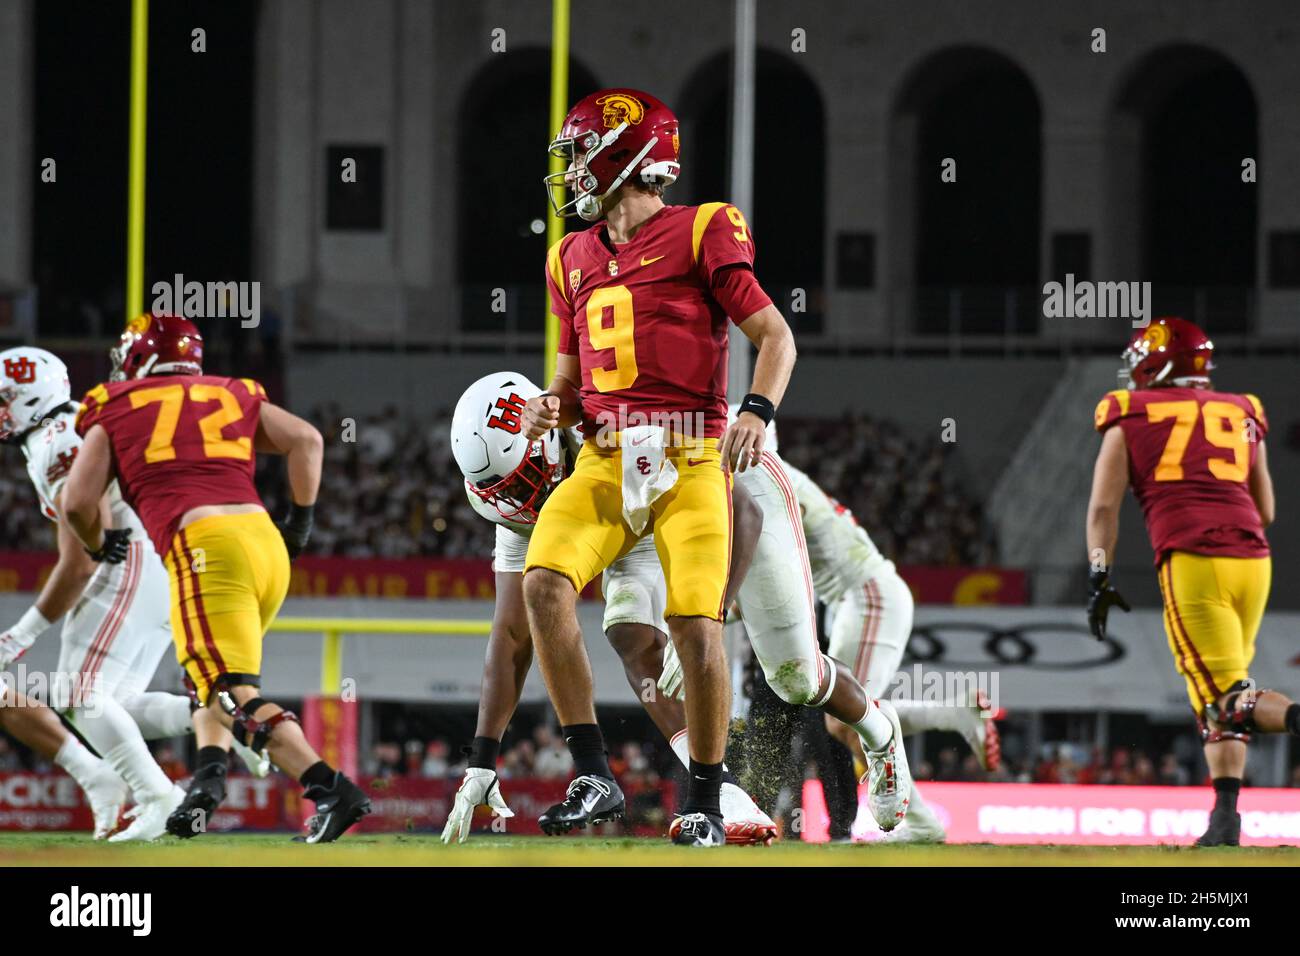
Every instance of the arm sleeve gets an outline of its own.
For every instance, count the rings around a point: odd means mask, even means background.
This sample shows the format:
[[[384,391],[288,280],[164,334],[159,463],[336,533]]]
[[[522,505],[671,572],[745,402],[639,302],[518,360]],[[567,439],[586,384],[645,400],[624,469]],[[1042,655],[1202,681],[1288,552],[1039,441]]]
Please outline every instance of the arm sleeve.
[[[1257,433],[1257,438],[1261,439],[1267,434],[1269,427],[1267,418],[1261,402],[1258,397],[1252,394],[1246,394],[1245,397],[1248,401],[1256,423]]]
[[[751,269],[742,265],[733,265],[714,272],[711,292],[733,323],[739,324],[765,307],[772,305],[772,301],[759,284]]]
[[[1106,394],[1097,405],[1094,415],[1094,426],[1099,433],[1105,431],[1128,414],[1132,394],[1126,390],[1116,390]]]
[[[706,285],[712,289],[716,274],[724,268],[740,265],[752,270],[754,259],[754,241],[747,222],[739,209],[727,203],[711,203],[697,207],[692,233],[692,250],[695,264]]]
[[[573,324],[573,308],[566,292],[564,269],[562,257],[562,247],[565,240],[563,238],[548,250],[546,272],[546,279],[550,311],[557,320],[559,331],[558,351],[562,353],[572,355],[578,353],[578,343]]]
[[[77,435],[84,438],[87,431],[101,420],[104,408],[109,400],[108,390],[103,383],[92,388],[84,397],[76,414],[74,427]]]

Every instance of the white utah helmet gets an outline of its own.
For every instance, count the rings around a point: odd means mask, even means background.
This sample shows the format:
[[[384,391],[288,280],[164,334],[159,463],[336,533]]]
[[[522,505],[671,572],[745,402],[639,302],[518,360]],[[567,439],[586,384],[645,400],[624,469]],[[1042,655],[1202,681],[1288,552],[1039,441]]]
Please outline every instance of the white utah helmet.
[[[531,442],[524,437],[522,416],[526,401],[542,393],[526,376],[512,372],[496,372],[477,380],[463,393],[454,410],[451,428],[452,453],[463,475],[470,502],[478,513],[498,523],[529,527],[535,523],[542,504],[563,475],[561,467],[561,443],[556,429]]]
[[[0,352],[0,442],[9,443],[19,440],[57,408],[71,400],[69,379],[66,365],[54,354],[39,348],[21,346]]]
[[[777,452],[778,446],[776,427],[775,420],[767,423],[766,430],[766,436],[764,446],[764,450],[770,452]],[[728,425],[734,424],[738,415],[739,403],[733,403],[728,406]]]

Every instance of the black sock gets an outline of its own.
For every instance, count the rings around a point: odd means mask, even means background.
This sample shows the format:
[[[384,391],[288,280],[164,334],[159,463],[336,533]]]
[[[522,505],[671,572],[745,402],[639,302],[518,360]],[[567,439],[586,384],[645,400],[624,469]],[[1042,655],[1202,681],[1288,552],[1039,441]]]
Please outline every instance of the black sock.
[[[691,759],[689,763],[687,794],[683,809],[684,813],[703,813],[717,817],[721,817],[720,802],[720,788],[723,781],[723,763],[703,764]]]
[[[739,781],[735,774],[728,768],[724,767],[721,778],[721,783],[731,784],[739,787]]]
[[[560,730],[573,758],[576,775],[593,775],[613,780],[614,776],[609,767],[603,738],[598,724],[565,725]]]
[[[1285,716],[1285,726],[1288,732],[1294,736],[1300,736],[1300,703],[1292,703],[1287,709]]]
[[[1237,778],[1225,777],[1213,779],[1213,785],[1216,796],[1215,810],[1235,813],[1237,809],[1237,801],[1241,786],[1241,780]]]
[[[327,788],[333,784],[335,777],[335,772],[325,761],[321,760],[307,769],[299,778],[300,782],[304,787],[316,786]]]
[[[196,771],[219,767],[221,772],[228,770],[228,751],[218,746],[212,745],[198,748],[196,762]]]
[[[489,769],[495,771],[501,748],[501,741],[485,736],[476,736],[469,747],[465,748],[465,753],[469,758],[467,766],[471,768]]]

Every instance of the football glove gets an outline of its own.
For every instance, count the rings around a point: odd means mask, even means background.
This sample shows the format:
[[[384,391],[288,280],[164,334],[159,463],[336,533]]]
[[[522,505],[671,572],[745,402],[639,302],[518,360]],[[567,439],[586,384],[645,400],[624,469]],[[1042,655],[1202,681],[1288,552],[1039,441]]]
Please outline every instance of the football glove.
[[[282,524],[278,526],[284,540],[290,559],[294,559],[300,555],[307,545],[313,526],[314,505],[300,505],[296,504],[292,505],[288,519]]]
[[[1127,601],[1110,585],[1108,570],[1091,570],[1089,577],[1089,595],[1087,603],[1087,612],[1089,628],[1094,637],[1100,641],[1106,639],[1107,620],[1109,609],[1113,606],[1118,606],[1125,612],[1130,612],[1131,608]]]
[[[118,529],[114,528],[104,529],[104,539],[100,548],[96,551],[85,549],[93,561],[111,564],[118,564],[124,561],[129,551],[132,528]]]
[[[25,653],[33,644],[36,638],[40,636],[52,623],[33,605],[13,626],[0,635],[0,669],[6,668]]]
[[[515,815],[507,805],[502,795],[497,774],[491,769],[470,767],[466,769],[462,783],[455,796],[454,803],[441,835],[442,842],[446,845],[454,841],[462,844],[467,840],[475,808],[486,804],[498,817],[509,818]]]
[[[684,677],[680,660],[670,639],[666,643],[664,651],[663,664],[661,675],[657,683],[658,690],[671,699],[685,701]]]

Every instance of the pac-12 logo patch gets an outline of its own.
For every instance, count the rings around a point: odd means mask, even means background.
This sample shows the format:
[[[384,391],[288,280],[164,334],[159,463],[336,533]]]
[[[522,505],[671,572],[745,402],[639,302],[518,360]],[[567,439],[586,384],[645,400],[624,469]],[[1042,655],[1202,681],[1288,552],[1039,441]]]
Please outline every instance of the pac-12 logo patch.
[[[31,359],[25,356],[20,356],[15,359],[4,359],[4,375],[17,384],[29,384],[35,382],[37,366]]]
[[[571,294],[576,294],[578,290],[581,281],[582,275],[581,269],[574,269],[570,271],[568,276]]]
[[[513,392],[507,397],[498,398],[494,407],[500,411],[500,415],[488,418],[488,427],[505,430],[511,434],[517,434],[521,431],[522,423],[521,415],[526,403],[520,396]]]

